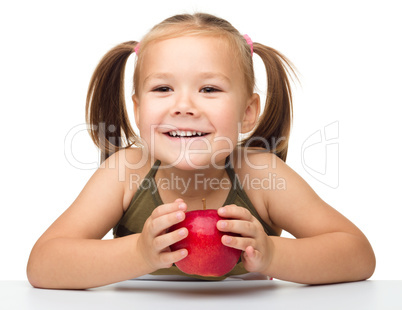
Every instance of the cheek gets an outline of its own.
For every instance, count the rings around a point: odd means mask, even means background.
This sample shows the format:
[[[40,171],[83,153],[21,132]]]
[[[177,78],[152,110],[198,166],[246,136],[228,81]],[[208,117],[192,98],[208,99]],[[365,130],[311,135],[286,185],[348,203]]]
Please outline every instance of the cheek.
[[[157,111],[153,107],[152,103],[147,102],[146,100],[142,100],[141,103],[138,108],[137,112],[138,118],[138,122],[140,126],[142,128],[145,124],[149,124],[157,113]]]
[[[151,119],[147,116],[149,116],[149,112],[143,107],[141,107],[141,108],[137,110],[136,117],[136,122],[141,138],[145,139],[149,137],[151,128],[151,122],[150,124]]]
[[[222,128],[223,128],[227,130],[232,130],[239,129],[239,123],[241,123],[243,118],[243,112],[242,108],[240,108],[239,104],[232,101],[226,108],[220,110],[215,107],[214,112],[214,116],[216,121],[221,124]]]

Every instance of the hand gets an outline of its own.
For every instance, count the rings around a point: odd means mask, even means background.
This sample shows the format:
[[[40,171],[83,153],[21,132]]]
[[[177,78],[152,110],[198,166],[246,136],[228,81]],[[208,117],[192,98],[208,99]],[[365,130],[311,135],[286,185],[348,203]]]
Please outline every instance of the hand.
[[[167,229],[173,225],[185,220],[185,215],[184,211],[188,208],[182,199],[177,199],[175,202],[158,206],[146,221],[137,243],[137,250],[142,254],[145,264],[149,265],[151,272],[163,268],[170,268],[172,264],[182,259],[188,255],[187,249],[183,249],[172,252],[169,247],[171,245],[187,237],[188,231],[185,227],[178,230],[167,233]]]
[[[218,221],[217,225],[217,229],[223,232],[231,232],[241,235],[240,237],[224,235],[222,238],[222,243],[227,246],[242,250],[242,259],[245,269],[250,272],[258,272],[266,274],[273,255],[273,243],[269,236],[265,232],[261,224],[247,209],[233,205],[229,205],[218,209],[218,213],[220,216],[228,219]]]

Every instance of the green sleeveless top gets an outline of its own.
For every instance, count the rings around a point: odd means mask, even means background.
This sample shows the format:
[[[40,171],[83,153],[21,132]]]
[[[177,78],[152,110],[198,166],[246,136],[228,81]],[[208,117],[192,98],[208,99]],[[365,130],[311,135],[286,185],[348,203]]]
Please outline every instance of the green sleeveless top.
[[[155,180],[155,176],[160,164],[160,160],[157,160],[142,182],[140,186],[137,190],[129,206],[113,230],[114,238],[121,237],[142,232],[143,226],[146,221],[156,207],[163,204],[162,200],[159,194]],[[226,162],[226,171],[231,182],[232,186],[226,199],[223,206],[233,204],[248,209],[253,216],[261,223],[265,231],[269,235],[277,235],[277,233],[265,222],[261,218],[249,199],[242,187],[229,161]],[[222,280],[229,276],[243,274],[247,273],[240,259],[236,266],[227,274],[221,277],[206,277],[194,275],[187,275],[181,271],[174,265],[170,268],[158,270],[151,275],[182,275],[200,279],[211,280]]]

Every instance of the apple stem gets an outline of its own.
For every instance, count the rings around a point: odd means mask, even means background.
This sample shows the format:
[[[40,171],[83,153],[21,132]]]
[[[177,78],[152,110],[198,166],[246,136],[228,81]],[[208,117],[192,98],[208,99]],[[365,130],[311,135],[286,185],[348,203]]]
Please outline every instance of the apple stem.
[[[204,197],[202,200],[203,206],[203,210],[206,210],[206,200]]]

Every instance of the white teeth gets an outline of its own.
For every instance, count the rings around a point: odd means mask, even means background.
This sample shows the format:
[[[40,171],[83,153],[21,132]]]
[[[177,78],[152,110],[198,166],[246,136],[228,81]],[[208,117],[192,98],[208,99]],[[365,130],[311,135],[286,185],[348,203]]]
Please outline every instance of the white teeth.
[[[194,131],[183,131],[178,130],[174,131],[170,131],[169,134],[170,136],[174,137],[178,136],[183,137],[202,136],[203,134],[202,132]]]

